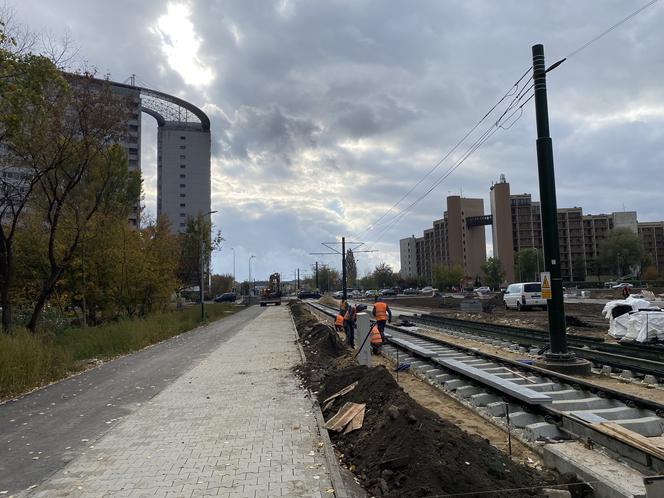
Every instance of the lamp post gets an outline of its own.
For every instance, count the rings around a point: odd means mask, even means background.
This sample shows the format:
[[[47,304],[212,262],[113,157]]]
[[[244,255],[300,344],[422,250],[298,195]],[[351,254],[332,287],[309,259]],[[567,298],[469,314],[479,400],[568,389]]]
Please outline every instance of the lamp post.
[[[236,292],[236,284],[235,286],[236,280],[236,275],[235,256],[235,252],[234,247],[231,247],[231,248],[233,255],[233,284],[232,286],[233,292]]]
[[[205,243],[203,235],[203,220],[205,216],[210,216],[210,220],[212,214],[218,212],[215,210],[213,210],[201,216],[200,233],[200,260],[199,264],[200,278],[200,289],[199,289],[201,308],[201,321],[204,321],[205,317],[204,304],[204,282],[205,268],[204,259],[205,247]],[[211,221],[210,226],[211,228]]]
[[[249,269],[248,288],[248,294],[250,297],[251,293],[251,262],[255,257],[255,255],[251,255],[249,259]]]

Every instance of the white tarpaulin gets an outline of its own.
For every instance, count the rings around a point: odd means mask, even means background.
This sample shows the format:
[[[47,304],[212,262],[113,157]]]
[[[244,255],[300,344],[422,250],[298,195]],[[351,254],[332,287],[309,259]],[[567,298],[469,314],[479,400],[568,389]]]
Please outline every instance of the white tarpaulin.
[[[629,330],[630,315],[626,314],[620,316],[614,319],[611,311],[617,306],[622,305],[626,305],[631,307],[632,311],[636,311],[650,307],[650,302],[646,300],[630,296],[625,299],[610,301],[605,305],[602,311],[603,316],[610,320],[608,334],[619,339],[625,337],[636,340],[637,333],[635,333],[634,337],[628,336]]]
[[[626,340],[633,340],[637,342],[643,342],[664,341],[664,312],[650,311],[640,311],[624,315],[618,318],[619,319],[628,316],[628,323],[627,332],[624,337]]]

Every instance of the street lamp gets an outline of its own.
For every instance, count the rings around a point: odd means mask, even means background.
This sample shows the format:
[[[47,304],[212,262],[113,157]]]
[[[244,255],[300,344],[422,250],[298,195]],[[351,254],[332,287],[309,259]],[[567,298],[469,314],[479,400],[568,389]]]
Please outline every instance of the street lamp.
[[[248,295],[251,296],[251,261],[256,257],[255,255],[251,255],[249,259],[249,268],[248,287]]]
[[[200,234],[200,262],[199,266],[200,274],[200,289],[199,289],[201,308],[201,321],[204,321],[205,317],[204,306],[204,276],[205,272],[204,259],[204,249],[203,224],[203,218],[206,216],[210,216],[210,220],[212,214],[218,212],[215,210],[213,210],[201,215]],[[211,221],[210,224],[211,227]]]
[[[232,287],[234,292],[236,292],[236,287],[235,282],[236,284],[235,257],[235,252],[234,247],[231,247],[231,248],[233,255],[233,285]]]

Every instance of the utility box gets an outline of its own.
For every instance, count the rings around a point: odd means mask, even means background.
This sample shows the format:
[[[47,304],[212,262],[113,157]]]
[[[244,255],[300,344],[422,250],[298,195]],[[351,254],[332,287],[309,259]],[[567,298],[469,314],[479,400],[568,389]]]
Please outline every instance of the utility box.
[[[357,325],[355,333],[355,345],[360,348],[357,354],[357,359],[359,364],[371,367],[371,351],[369,319],[369,315],[365,312],[361,312],[357,314]]]

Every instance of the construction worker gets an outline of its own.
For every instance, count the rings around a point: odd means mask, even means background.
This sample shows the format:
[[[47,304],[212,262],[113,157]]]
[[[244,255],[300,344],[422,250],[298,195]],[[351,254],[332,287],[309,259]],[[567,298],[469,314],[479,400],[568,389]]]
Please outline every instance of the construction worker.
[[[392,317],[392,313],[388,305],[384,301],[382,297],[378,297],[373,307],[373,315],[376,319],[376,323],[382,340],[384,343],[385,341],[384,331],[387,320],[391,323]]]
[[[622,293],[623,299],[627,299],[629,297],[630,293],[629,287],[626,284],[622,289]]]
[[[370,330],[370,341],[373,353],[378,354],[383,343],[383,338],[378,327],[377,323],[373,323]]]
[[[342,308],[344,321],[343,322],[343,326],[346,336],[346,342],[351,348],[355,348],[354,337],[355,326],[357,315],[357,310],[355,306],[356,305],[352,305],[345,300],[342,304]]]
[[[343,313],[342,315],[341,312],[336,315],[335,322],[335,328],[337,332],[341,332],[343,330],[344,324],[344,318]]]

